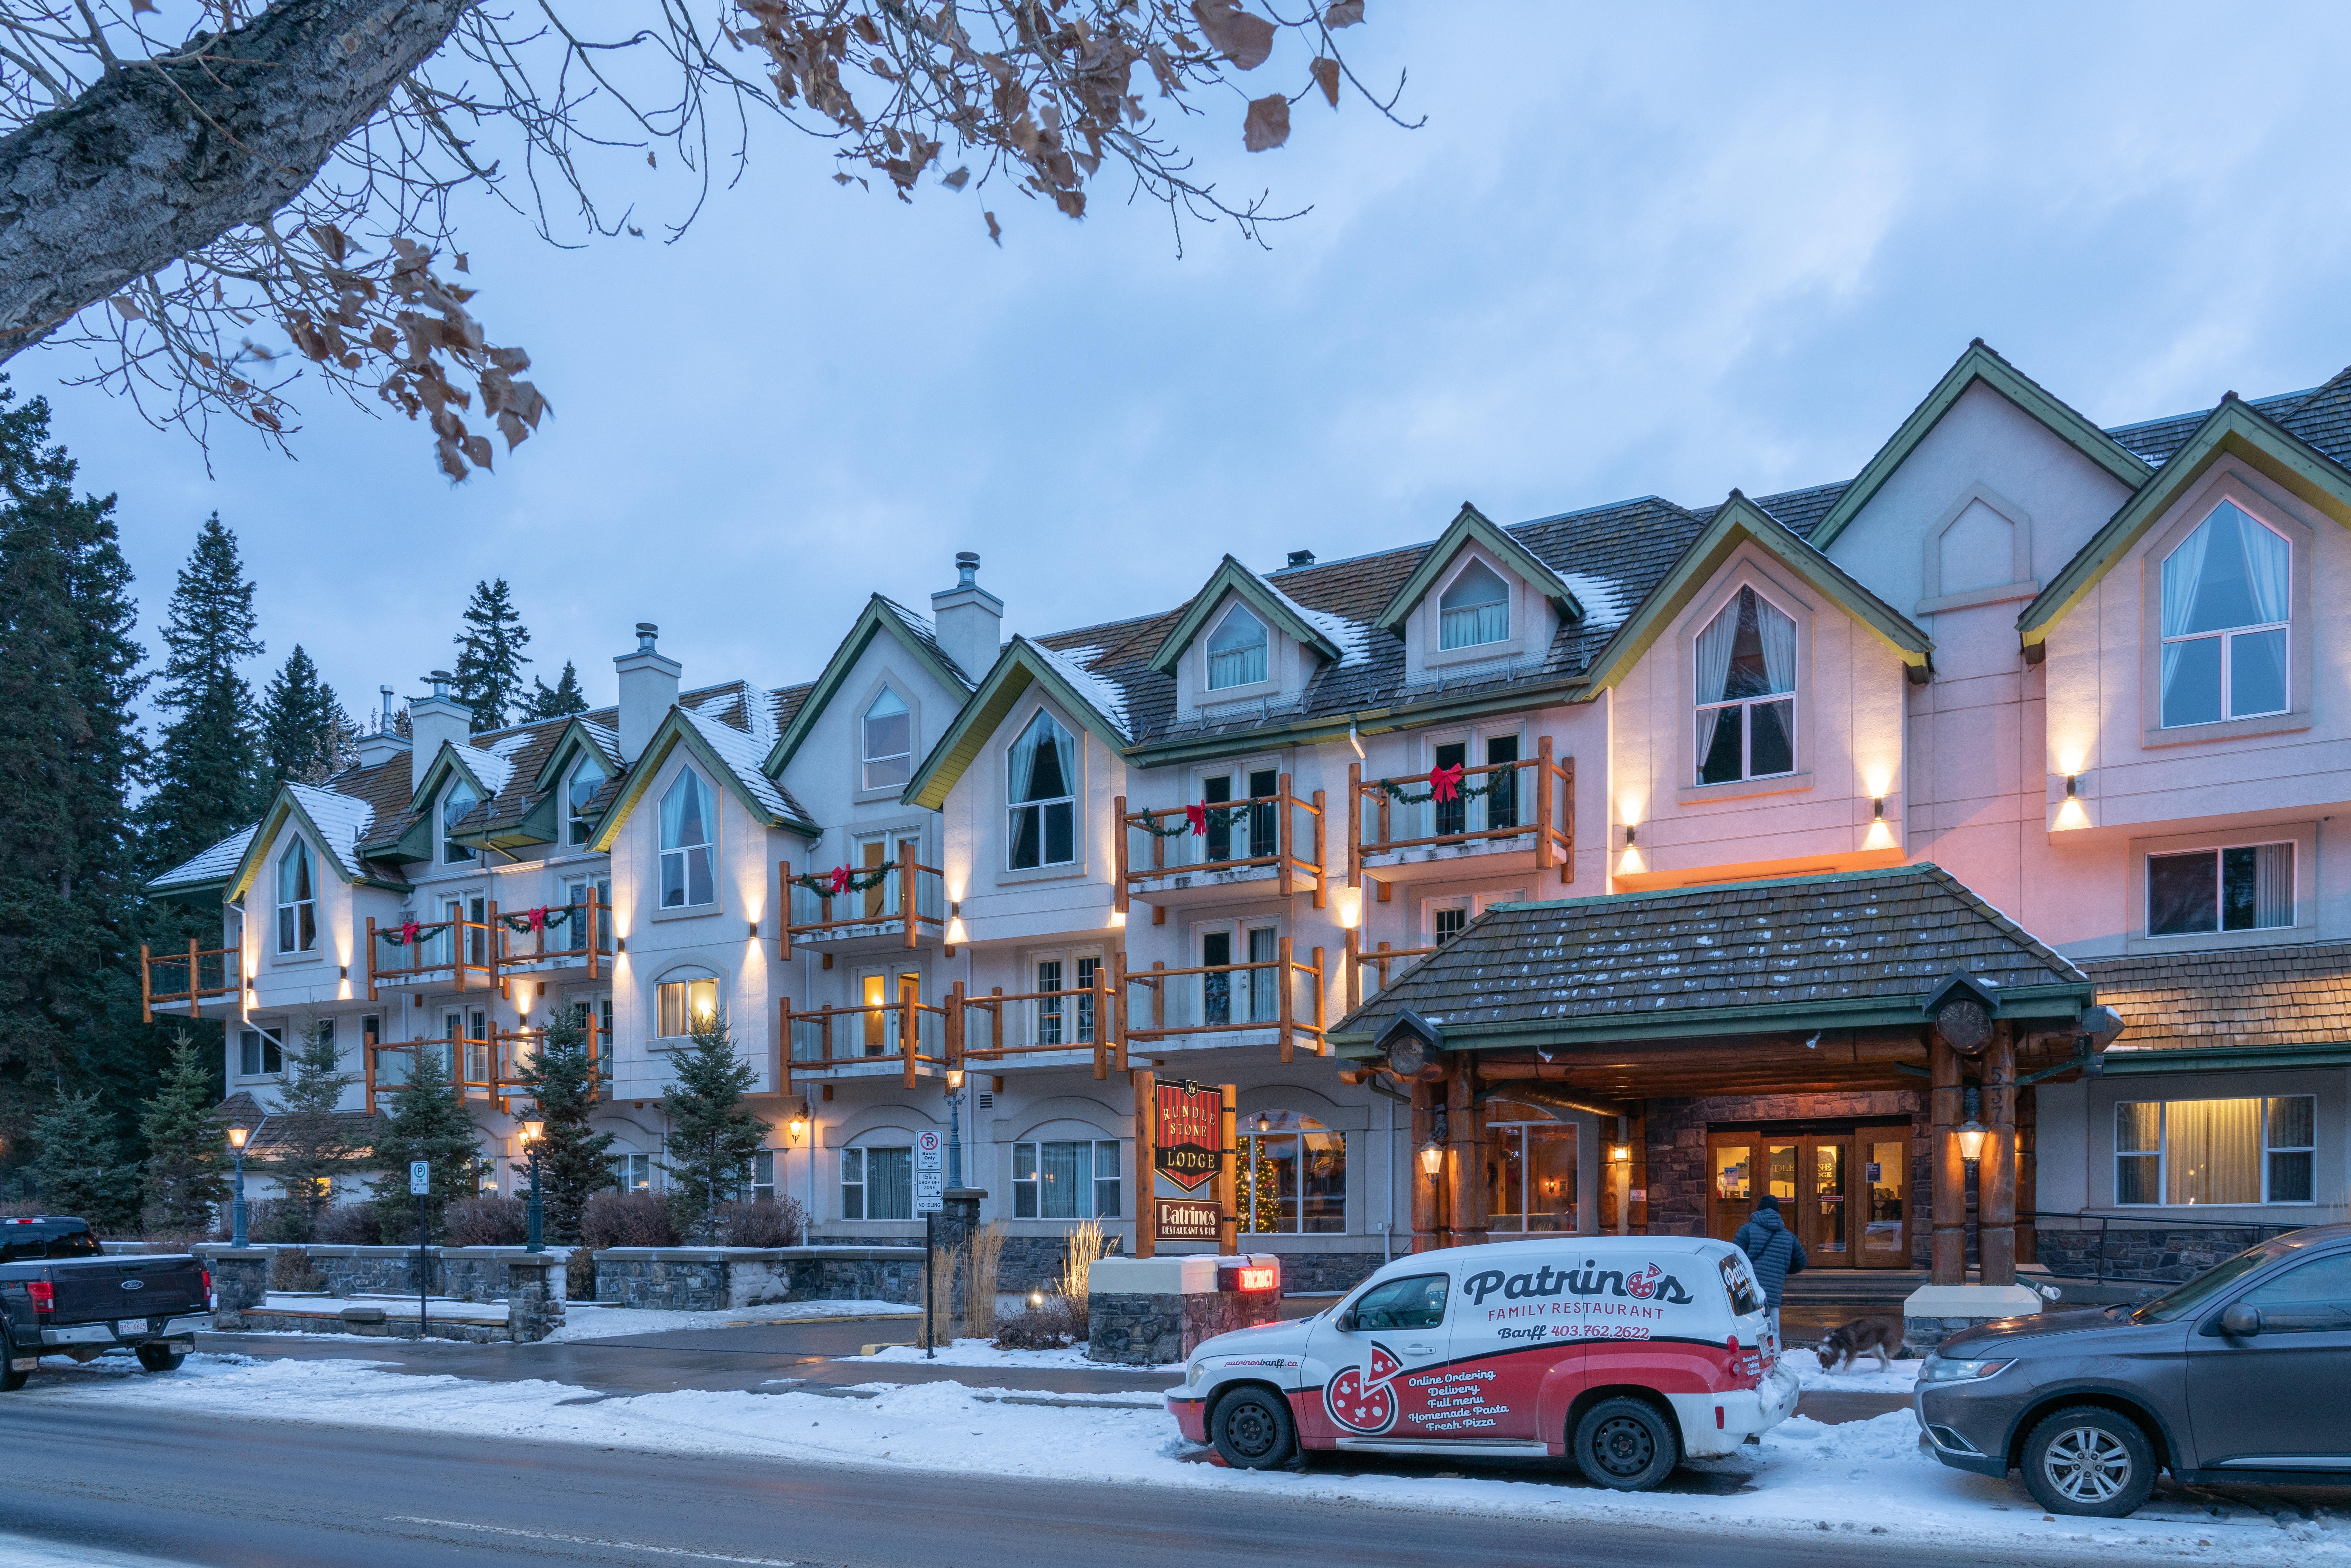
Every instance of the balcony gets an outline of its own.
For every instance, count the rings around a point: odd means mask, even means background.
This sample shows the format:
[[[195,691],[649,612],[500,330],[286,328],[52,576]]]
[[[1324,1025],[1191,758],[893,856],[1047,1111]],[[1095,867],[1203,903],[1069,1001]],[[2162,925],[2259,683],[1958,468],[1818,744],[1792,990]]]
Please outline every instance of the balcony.
[[[1351,1010],[1388,986],[1393,968],[1405,966],[1437,950],[1437,945],[1397,947],[1384,940],[1370,948],[1364,946],[1360,930],[1350,928],[1345,935],[1344,960],[1347,987],[1345,1006]],[[1376,971],[1369,987],[1365,986],[1366,971]]]
[[[510,1111],[512,1096],[522,1090],[521,1066],[536,1054],[546,1032],[543,1029],[505,1029],[493,1022],[486,1038],[445,1037],[388,1042],[369,1041],[362,1047],[365,1106],[371,1114],[378,1109],[378,1093],[407,1082],[417,1050],[435,1051],[460,1102],[481,1102],[504,1113]],[[595,1099],[605,1099],[610,1063],[610,1033],[590,1022],[584,1032],[590,1065],[599,1082]]]
[[[1278,896],[1288,898],[1303,883],[1317,908],[1323,907],[1326,888],[1325,796],[1320,789],[1308,800],[1293,793],[1290,773],[1283,772],[1272,795],[1129,812],[1124,795],[1114,803],[1121,828],[1116,837],[1115,907],[1123,914],[1135,894],[1152,898],[1155,925],[1169,894],[1206,892],[1212,894],[1238,884],[1271,880]]]
[[[1174,969],[1155,962],[1150,970],[1125,970],[1123,956],[1114,961],[1123,987],[1140,988],[1148,992],[1150,1024],[1142,1028],[1128,1021],[1123,1036],[1129,1047],[1141,1042],[1218,1043],[1199,1037],[1273,1033],[1282,1063],[1290,1063],[1301,1040],[1314,1055],[1330,1055],[1324,998],[1324,949],[1311,949],[1311,963],[1296,960],[1289,936],[1278,938],[1275,958]]]
[[[994,987],[987,996],[967,995],[961,981],[956,982],[948,1003],[956,1021],[948,1032],[950,1067],[978,1061],[1000,1064],[1024,1058],[1044,1058],[1029,1066],[1064,1066],[1071,1057],[1091,1053],[1095,1081],[1127,1071],[1122,1007],[1113,968],[1097,965],[1091,988],[1010,994]]]
[[[494,988],[497,983],[497,905],[491,903],[483,920],[455,917],[435,922],[405,921],[397,926],[380,926],[374,916],[367,920],[368,1000],[377,1000],[379,985],[445,983],[457,991],[468,990],[468,976],[478,976],[481,988]]]
[[[961,1021],[954,1007],[923,1003],[909,990],[899,1001],[795,1010],[789,997],[779,1000],[779,1039],[786,1043],[778,1075],[778,1092],[790,1093],[793,1077],[877,1076],[894,1062],[902,1069],[904,1087],[914,1090],[923,1068],[943,1072],[950,1064],[950,1025]]]
[[[581,902],[497,914],[494,907],[490,919],[496,939],[497,959],[495,977],[521,972],[543,973],[584,967],[586,978],[595,981],[610,976],[615,944],[611,909],[601,904],[591,886]]]
[[[204,1000],[236,998],[240,985],[239,948],[203,949],[192,938],[185,952],[158,956],[141,944],[142,1022],[152,1023],[156,1006],[185,1004],[189,1017],[199,1016]]]
[[[896,863],[795,875],[789,860],[778,862],[788,913],[780,955],[789,959],[796,945],[815,946],[833,951],[899,946],[914,949],[926,936],[944,937],[948,914],[943,871],[918,863],[909,844]],[[905,905],[904,890],[911,885],[915,893],[911,918]]]
[[[1573,883],[1574,842],[1574,760],[1554,760],[1552,737],[1540,737],[1536,757],[1529,759],[1436,769],[1422,775],[1364,779],[1360,762],[1349,768],[1349,885],[1360,887],[1366,869],[1472,854],[1532,851],[1532,864],[1539,872],[1557,868],[1562,884]]]

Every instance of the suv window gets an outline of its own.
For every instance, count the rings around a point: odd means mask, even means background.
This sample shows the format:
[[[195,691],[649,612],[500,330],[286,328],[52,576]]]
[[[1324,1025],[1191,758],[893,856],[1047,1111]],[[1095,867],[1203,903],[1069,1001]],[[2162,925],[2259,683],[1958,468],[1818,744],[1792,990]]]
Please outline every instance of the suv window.
[[[2262,1312],[2262,1333],[2343,1331],[2351,1328],[2351,1252],[2310,1260],[2252,1289],[2240,1301]]]
[[[0,1226],[0,1263],[84,1258],[100,1256],[103,1250],[94,1234],[86,1226],[74,1228]]]
[[[2199,1311],[2216,1295],[2225,1291],[2241,1278],[2274,1260],[2273,1249],[2263,1245],[2235,1256],[2208,1272],[2137,1308],[2131,1319],[2139,1322],[2177,1321]]]
[[[1444,1318],[1449,1281],[1445,1274],[1434,1274],[1387,1281],[1374,1286],[1356,1301],[1352,1310],[1357,1330],[1394,1330],[1439,1327]]]

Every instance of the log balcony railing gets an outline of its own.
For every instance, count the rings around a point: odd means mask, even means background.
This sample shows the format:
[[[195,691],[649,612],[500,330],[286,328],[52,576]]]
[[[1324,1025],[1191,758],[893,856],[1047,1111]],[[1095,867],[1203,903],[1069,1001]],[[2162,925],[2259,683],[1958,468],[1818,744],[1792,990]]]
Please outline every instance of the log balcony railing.
[[[1296,959],[1290,936],[1280,936],[1274,959],[1171,968],[1156,961],[1149,970],[1126,970],[1123,955],[1113,957],[1121,986],[1141,988],[1150,994],[1150,1025],[1141,1028],[1129,1023],[1123,1037],[1129,1042],[1165,1041],[1184,1037],[1275,1030],[1280,1062],[1290,1063],[1301,1040],[1316,1055],[1329,1055],[1324,986],[1324,949],[1312,947],[1309,963]],[[1298,993],[1301,978],[1304,982],[1304,1006]]]
[[[469,989],[468,976],[478,976],[483,988],[496,988],[499,978],[498,905],[489,902],[485,918],[478,920],[457,916],[432,922],[409,922],[397,926],[380,926],[374,916],[367,920],[368,1000],[377,1000],[381,983],[415,983],[447,977],[457,991]]]
[[[1561,883],[1573,883],[1574,845],[1574,759],[1555,760],[1552,737],[1540,737],[1535,758],[1462,768],[1458,789],[1483,791],[1476,800],[1462,791],[1450,800],[1437,800],[1430,774],[1365,779],[1359,762],[1349,766],[1349,885],[1361,886],[1366,857],[1415,849],[1470,846],[1513,847],[1508,841],[1532,836],[1537,870],[1558,869]]]
[[[1392,967],[1408,964],[1437,951],[1438,945],[1398,947],[1384,940],[1367,947],[1359,930],[1352,928],[1345,933],[1344,957],[1348,988],[1344,1003],[1350,1010],[1388,987]],[[1365,970],[1376,970],[1376,980],[1367,989]]]
[[[1288,898],[1306,878],[1316,908],[1324,906],[1326,883],[1325,793],[1318,789],[1308,799],[1294,794],[1290,773],[1282,772],[1273,795],[1130,812],[1123,794],[1113,803],[1120,827],[1115,841],[1114,896],[1117,911],[1126,912],[1131,895],[1162,878],[1251,871],[1275,878],[1280,896]],[[1145,833],[1149,844],[1139,864],[1132,840],[1136,832]],[[1193,814],[1200,813],[1199,831],[1191,831]]]
[[[603,979],[610,974],[614,947],[611,909],[601,904],[592,887],[580,903],[546,906],[546,918],[533,929],[527,912],[510,912],[502,916],[493,914],[490,923],[496,929],[499,972],[584,966],[589,980]],[[515,929],[517,921],[524,922],[522,930]]]
[[[507,1029],[492,1022],[487,1038],[442,1037],[365,1044],[363,1051],[365,1102],[369,1113],[377,1111],[379,1092],[408,1082],[413,1051],[426,1048],[441,1053],[458,1100],[487,1102],[503,1113],[510,1110],[512,1096],[522,1088],[521,1065],[536,1053],[546,1034],[544,1029]],[[607,1030],[591,1023],[583,1030],[590,1067],[599,1084],[595,1098],[605,1099],[604,1077],[611,1055]],[[389,1053],[398,1053],[394,1063],[385,1064],[379,1060]]]
[[[898,936],[906,948],[915,948],[925,936],[944,936],[949,914],[942,869],[917,863],[912,843],[907,843],[879,885],[863,891],[821,894],[795,880],[790,861],[778,862],[779,883],[789,913],[781,943],[781,956],[789,957],[795,944],[816,946],[853,938]],[[907,915],[903,893],[910,883],[915,891],[912,918]],[[852,868],[868,873],[881,867]]]
[[[903,1065],[904,1088],[914,1088],[921,1067],[945,1070],[950,1063],[949,1028],[960,1019],[953,1008],[911,1000],[795,1010],[789,997],[779,999],[779,1038],[784,1043],[778,1077],[779,1092],[790,1093],[794,1075],[832,1076],[844,1067],[895,1061]]]
[[[146,944],[141,946],[143,1022],[152,1023],[155,1006],[185,1004],[189,1016],[196,1016],[204,1000],[237,997],[241,985],[240,948],[202,949],[193,938],[185,950],[156,956]]]
[[[1113,967],[1096,965],[1092,987],[1009,994],[996,987],[986,996],[968,995],[962,981],[955,981],[949,1004],[954,1023],[948,1032],[950,1067],[971,1061],[1000,1062],[1022,1056],[1091,1053],[1097,1082],[1127,1069],[1122,1005]]]

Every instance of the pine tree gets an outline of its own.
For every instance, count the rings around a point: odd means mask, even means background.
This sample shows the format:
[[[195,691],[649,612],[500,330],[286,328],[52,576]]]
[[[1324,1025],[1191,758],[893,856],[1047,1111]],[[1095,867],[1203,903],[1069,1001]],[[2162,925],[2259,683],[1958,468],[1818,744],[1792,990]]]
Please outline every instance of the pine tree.
[[[408,1168],[412,1159],[430,1162],[429,1220],[454,1200],[475,1197],[488,1164],[479,1155],[477,1129],[456,1094],[444,1054],[428,1041],[413,1051],[408,1079],[391,1092],[375,1131],[373,1166],[381,1172],[372,1194],[384,1221],[385,1242],[396,1244],[414,1238],[417,1210],[409,1191]]]
[[[168,716],[162,727],[155,789],[141,809],[142,845],[150,870],[160,871],[176,865],[251,822],[264,805],[264,763],[256,727],[255,697],[238,665],[264,653],[253,608],[253,584],[245,578],[234,537],[214,514],[204,525],[190,560],[178,576],[163,635],[167,652],[156,706]]]
[[[271,784],[289,782],[320,785],[350,764],[355,744],[353,726],[332,687],[319,680],[316,664],[298,643],[265,692],[260,718],[262,742]]]
[[[539,677],[533,676],[533,691],[525,701],[519,718],[526,722],[565,717],[586,712],[589,706],[580,685],[574,663],[567,659],[557,685],[550,688]]]
[[[332,1200],[332,1180],[349,1166],[355,1153],[353,1118],[338,1113],[343,1095],[360,1078],[340,1069],[336,1047],[313,1029],[293,1058],[293,1075],[279,1091],[277,1110],[273,1118],[273,1167],[283,1195],[278,1212],[279,1228],[290,1234],[273,1235],[269,1239],[306,1242],[314,1239],[318,1223]]]
[[[506,727],[509,712],[523,705],[522,667],[531,662],[522,651],[530,643],[530,634],[522,625],[506,579],[479,581],[462,617],[467,628],[454,639],[460,651],[455,674],[453,695],[471,708],[475,733]]]
[[[33,1171],[45,1213],[83,1217],[100,1235],[119,1237],[135,1232],[140,1209],[141,1180],[138,1165],[122,1162],[110,1119],[95,1093],[60,1095],[53,1108],[32,1124],[36,1151]]]
[[[661,1168],[672,1177],[670,1198],[679,1233],[692,1237],[703,1228],[713,1207],[747,1189],[756,1156],[770,1126],[754,1116],[740,1102],[758,1076],[751,1066],[737,1056],[725,1016],[705,1014],[695,1019],[690,1044],[673,1058],[674,1082],[661,1102],[670,1129]]]
[[[177,1033],[169,1063],[152,1097],[143,1102],[140,1127],[147,1146],[146,1180],[150,1228],[172,1231],[201,1230],[210,1226],[215,1206],[226,1200],[229,1187],[224,1170],[225,1133],[207,1056],[183,1030]]]
[[[570,1243],[580,1239],[580,1213],[594,1192],[620,1185],[608,1153],[614,1137],[593,1130],[589,1120],[606,1082],[605,1063],[590,1061],[580,1017],[567,1009],[549,1017],[538,1051],[517,1074],[523,1092],[532,1097],[543,1124],[539,1145],[538,1180],[549,1240]],[[528,1181],[528,1161],[517,1161],[512,1166],[523,1181]]]

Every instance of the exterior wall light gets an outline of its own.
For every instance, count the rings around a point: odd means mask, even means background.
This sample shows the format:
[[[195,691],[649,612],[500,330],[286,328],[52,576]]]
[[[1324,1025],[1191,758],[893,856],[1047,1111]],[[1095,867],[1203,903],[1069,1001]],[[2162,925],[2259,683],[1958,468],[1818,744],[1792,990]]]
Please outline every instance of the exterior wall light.
[[[1629,1145],[1616,1144],[1610,1146],[1608,1155],[1609,1164],[1629,1164],[1631,1157],[1631,1150]]]
[[[2067,775],[2065,781],[2065,793],[2068,800],[2078,799],[2078,775]]]
[[[1883,796],[1873,800],[1873,812],[1874,820],[1881,821],[1885,819],[1885,809],[1886,803]]]
[[[1422,1172],[1433,1181],[1441,1175],[1444,1160],[1444,1149],[1440,1144],[1434,1140],[1421,1146],[1417,1153]]]
[[[1625,830],[1625,840],[1626,847],[1633,847],[1636,841],[1636,830],[1635,824],[1627,823]]]
[[[1987,1130],[1971,1117],[1956,1131],[1963,1160],[1970,1164],[1978,1163]]]

